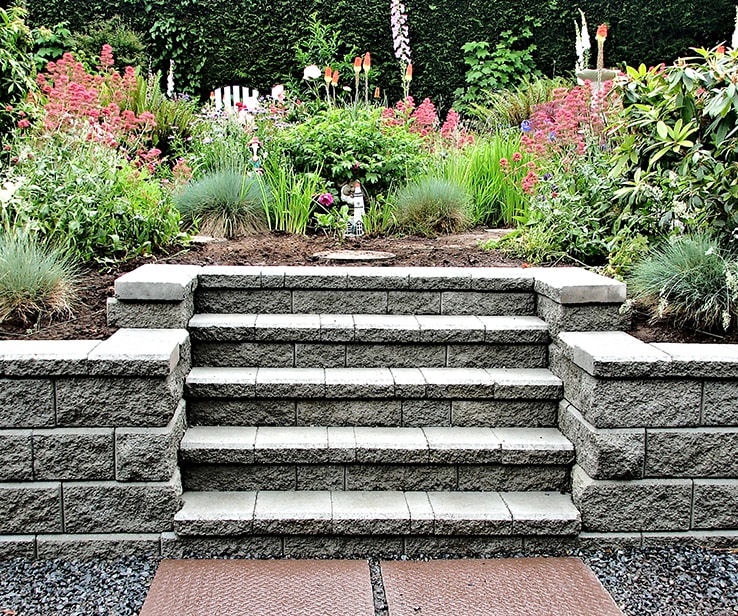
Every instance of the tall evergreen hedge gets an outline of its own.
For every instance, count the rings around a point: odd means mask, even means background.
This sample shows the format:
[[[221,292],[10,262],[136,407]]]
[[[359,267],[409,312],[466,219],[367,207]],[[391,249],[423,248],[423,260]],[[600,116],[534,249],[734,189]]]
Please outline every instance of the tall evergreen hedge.
[[[299,79],[303,67],[296,65],[293,44],[306,34],[308,16],[315,11],[323,22],[336,25],[347,44],[372,52],[374,75],[372,81],[389,90],[391,99],[400,94],[400,73],[393,56],[388,0],[145,0],[26,0],[33,24],[53,24],[65,19],[73,30],[99,16],[121,15],[148,36],[159,68],[165,69],[174,57],[179,89],[186,83],[189,90],[203,95],[218,85],[237,83],[266,90],[289,74]],[[608,22],[611,30],[606,46],[606,65],[670,62],[693,46],[712,46],[730,39],[734,26],[735,0],[541,0],[535,3],[522,0],[406,0],[414,65],[413,93],[446,106],[452,99],[454,90],[464,84],[463,44],[470,41],[496,41],[502,30],[520,31],[528,18],[532,18],[533,42],[537,47],[534,57],[540,71],[548,75],[570,75],[574,62],[574,24],[580,8],[586,12],[592,36],[598,23]]]

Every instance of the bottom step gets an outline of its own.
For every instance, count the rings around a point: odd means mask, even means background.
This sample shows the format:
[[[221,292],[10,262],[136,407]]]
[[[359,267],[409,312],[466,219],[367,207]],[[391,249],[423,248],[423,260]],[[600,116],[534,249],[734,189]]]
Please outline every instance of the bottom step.
[[[453,535],[515,536],[536,535],[576,535],[581,529],[580,515],[568,494],[548,492],[434,492],[354,491],[249,491],[245,492],[184,492],[184,503],[174,520],[175,531],[182,536],[269,535]]]

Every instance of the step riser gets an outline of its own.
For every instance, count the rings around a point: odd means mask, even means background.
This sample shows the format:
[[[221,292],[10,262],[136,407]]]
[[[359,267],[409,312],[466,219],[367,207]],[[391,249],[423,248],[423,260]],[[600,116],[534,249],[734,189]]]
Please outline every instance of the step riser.
[[[370,314],[514,315],[519,316],[536,315],[535,294],[525,292],[423,291],[350,290],[227,289],[201,289],[196,292],[195,303],[196,311],[200,313],[261,313],[284,314],[297,313],[318,314],[322,313],[343,314],[365,313]]]
[[[568,486],[570,468],[566,465],[492,465],[420,464],[413,465],[391,464],[262,464],[252,465],[182,464],[183,489],[193,491],[297,490],[336,490],[463,491],[545,491],[564,492]]]
[[[546,345],[443,344],[333,344],[280,342],[276,343],[238,342],[202,342],[194,341],[192,350],[194,364],[200,366],[223,367],[251,366],[256,367],[288,367],[367,368],[393,366],[398,368],[431,367],[451,367],[524,368],[545,368],[549,362]]]
[[[188,420],[190,425],[200,426],[215,425],[242,426],[369,426],[404,427],[443,426],[484,427],[555,427],[557,419],[557,400],[444,400],[422,399],[339,399],[335,400],[243,399],[194,398],[188,400]]]

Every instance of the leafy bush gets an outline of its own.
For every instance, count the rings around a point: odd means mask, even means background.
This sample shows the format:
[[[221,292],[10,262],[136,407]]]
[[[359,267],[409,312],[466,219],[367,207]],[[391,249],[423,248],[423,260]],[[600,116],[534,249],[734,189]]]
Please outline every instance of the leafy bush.
[[[153,181],[146,167],[137,168],[118,151],[99,143],[74,141],[69,135],[59,134],[18,145],[17,162],[6,174],[17,186],[13,198],[8,205],[14,225],[37,232],[46,242],[66,247],[75,258],[84,261],[112,258],[124,259],[161,249],[177,241],[179,237],[179,214],[159,182]]]
[[[175,197],[175,203],[180,212],[185,226],[197,226],[201,232],[215,237],[232,238],[241,235],[266,231],[267,227],[265,205],[268,195],[261,180],[257,176],[247,175],[231,170],[225,170],[212,173],[185,186],[181,194]]]
[[[624,115],[616,127],[622,135],[612,175],[624,175],[624,183],[617,195],[620,199],[645,208],[668,210],[664,224],[696,227],[706,223],[726,241],[738,237],[738,92],[735,85],[738,78],[738,50],[712,49],[696,49],[696,56],[684,59],[672,66],[627,68],[628,81],[623,92]]]
[[[317,113],[302,124],[291,126],[275,133],[271,142],[266,144],[267,150],[282,151],[298,172],[312,172],[318,169],[327,182],[337,187],[353,180],[359,180],[368,193],[385,192],[391,184],[400,182],[421,172],[430,155],[424,150],[422,136],[411,132],[406,125],[388,125],[382,122],[380,109],[360,106],[351,108],[331,108]]]
[[[149,70],[149,61],[142,34],[136,31],[119,15],[115,15],[107,19],[97,18],[82,28],[82,30],[73,34],[75,46],[75,55],[91,70],[95,68],[101,47],[106,44],[111,45],[115,58],[115,69],[122,72],[127,65],[145,71]]]
[[[27,324],[38,323],[42,319],[57,316],[70,316],[77,301],[77,272],[71,261],[60,250],[45,247],[24,232],[6,232],[0,235],[0,323],[10,319],[18,319]]]
[[[22,102],[30,90],[34,89],[35,64],[32,46],[33,42],[30,29],[24,21],[25,10],[19,7],[13,7],[7,10],[0,7],[0,143],[4,142],[4,137],[19,119],[14,106]]]
[[[653,320],[667,319],[679,326],[690,326],[708,331],[728,330],[738,313],[738,263],[731,261],[721,249],[718,241],[707,235],[701,234],[690,237],[680,237],[652,252],[649,257],[636,265],[628,281],[630,291],[635,301],[647,308]]]
[[[458,232],[469,226],[471,219],[471,198],[462,186],[445,179],[426,176],[404,186],[398,191],[395,199],[397,224],[399,229],[415,234],[432,237],[438,235]]]

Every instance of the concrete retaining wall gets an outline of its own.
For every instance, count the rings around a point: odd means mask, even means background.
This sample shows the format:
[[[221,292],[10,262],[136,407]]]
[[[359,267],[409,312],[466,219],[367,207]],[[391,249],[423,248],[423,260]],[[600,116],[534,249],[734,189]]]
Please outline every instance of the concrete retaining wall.
[[[652,541],[661,534],[672,539],[706,533],[735,541],[738,522],[738,349],[737,345],[646,344],[622,332],[562,332],[550,349],[550,369],[564,381],[564,398],[559,407],[559,428],[576,445],[577,461],[572,473],[573,500],[581,511],[584,533],[638,533],[641,539]]]
[[[172,530],[173,515],[180,508],[181,486],[177,461],[177,448],[185,429],[186,417],[182,395],[184,378],[190,367],[190,343],[186,330],[121,329],[105,341],[0,341],[0,557],[19,555],[46,557],[115,553],[160,553],[160,534]]]

